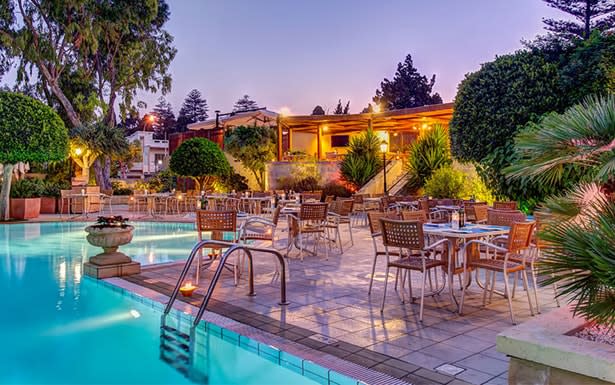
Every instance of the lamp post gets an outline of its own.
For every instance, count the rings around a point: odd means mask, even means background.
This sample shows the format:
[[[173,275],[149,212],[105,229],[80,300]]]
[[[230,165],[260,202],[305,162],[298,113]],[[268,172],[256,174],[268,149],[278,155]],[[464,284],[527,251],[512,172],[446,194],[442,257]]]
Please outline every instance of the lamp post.
[[[383,160],[383,172],[384,192],[384,196],[388,195],[387,189],[386,170],[386,155],[388,148],[388,143],[384,140],[383,140],[380,145],[380,151],[382,152]]]

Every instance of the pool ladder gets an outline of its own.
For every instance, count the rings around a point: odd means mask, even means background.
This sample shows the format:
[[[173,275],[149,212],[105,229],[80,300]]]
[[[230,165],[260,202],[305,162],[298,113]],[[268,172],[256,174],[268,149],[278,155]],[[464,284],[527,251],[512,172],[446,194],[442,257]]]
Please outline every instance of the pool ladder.
[[[279,271],[280,291],[280,305],[287,305],[286,292],[286,266],[283,255],[276,249],[256,247],[248,245],[214,240],[204,240],[197,243],[192,249],[161,317],[160,352],[161,359],[168,363],[194,382],[201,383],[207,383],[207,376],[194,369],[195,331],[206,309],[227,260],[233,253],[241,251],[248,255],[249,278],[249,296],[255,296],[254,285],[253,260],[252,252],[259,252],[273,254],[277,259],[280,265]],[[201,249],[207,247],[228,248],[220,257],[220,261],[209,284],[207,291],[190,327],[190,334],[180,331],[178,319],[178,327],[173,327],[167,324],[167,318],[179,293],[181,287],[195,258]]]

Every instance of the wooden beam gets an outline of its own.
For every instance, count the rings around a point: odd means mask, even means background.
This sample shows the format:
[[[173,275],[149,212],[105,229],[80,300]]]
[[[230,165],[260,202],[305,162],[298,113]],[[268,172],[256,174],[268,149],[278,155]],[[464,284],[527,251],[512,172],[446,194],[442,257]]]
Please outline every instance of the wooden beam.
[[[277,128],[278,138],[277,136],[278,142],[278,161],[282,161],[282,148],[283,134],[281,120],[279,115],[277,118]],[[290,131],[289,134],[290,136]]]
[[[317,160],[319,160],[321,159],[322,147],[321,143],[322,131],[322,127],[319,123],[317,131]]]

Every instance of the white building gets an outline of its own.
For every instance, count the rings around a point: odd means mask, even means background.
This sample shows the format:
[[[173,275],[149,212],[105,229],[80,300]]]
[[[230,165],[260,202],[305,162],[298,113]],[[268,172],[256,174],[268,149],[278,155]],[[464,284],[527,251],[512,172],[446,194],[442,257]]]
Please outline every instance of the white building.
[[[169,150],[169,144],[168,140],[153,139],[154,132],[148,131],[137,131],[127,137],[128,142],[131,143],[138,141],[141,148],[141,153],[143,162],[134,162],[132,168],[128,171],[127,176],[129,178],[140,178],[149,176],[165,168],[168,162],[167,161]]]

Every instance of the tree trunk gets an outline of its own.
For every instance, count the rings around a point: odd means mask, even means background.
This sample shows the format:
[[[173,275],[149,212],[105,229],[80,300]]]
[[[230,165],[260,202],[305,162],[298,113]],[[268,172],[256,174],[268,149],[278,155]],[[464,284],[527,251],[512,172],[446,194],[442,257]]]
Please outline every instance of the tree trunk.
[[[94,168],[96,184],[102,189],[104,185],[104,181],[103,166],[101,160],[103,156],[98,156],[94,163]]]
[[[82,124],[77,113],[74,109],[71,103],[60,88],[57,83],[57,79],[54,79],[50,72],[44,64],[39,63],[37,67],[47,81],[52,92],[57,97],[65,111],[67,116],[71,123],[74,127],[78,127]]]
[[[111,183],[110,179],[111,169],[111,160],[109,156],[105,156],[104,158],[103,179],[103,184],[101,187],[102,189],[109,190],[111,189]]]
[[[14,165],[12,164],[3,164],[3,180],[2,187],[0,193],[0,220],[6,221],[10,219],[9,206],[10,208],[10,192],[11,188],[12,176]]]

